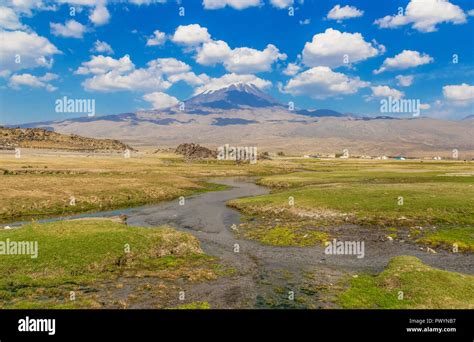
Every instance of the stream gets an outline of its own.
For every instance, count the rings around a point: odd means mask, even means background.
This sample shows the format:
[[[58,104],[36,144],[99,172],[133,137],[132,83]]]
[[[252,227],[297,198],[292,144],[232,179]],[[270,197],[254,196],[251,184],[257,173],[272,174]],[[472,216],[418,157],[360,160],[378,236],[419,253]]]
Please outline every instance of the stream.
[[[219,277],[217,280],[195,284],[186,289],[186,298],[190,301],[207,301],[214,308],[335,308],[330,296],[326,295],[342,276],[365,272],[378,273],[384,269],[391,258],[401,255],[411,255],[436,268],[474,274],[474,256],[470,254],[454,253],[440,250],[435,254],[428,253],[417,245],[397,240],[391,241],[381,239],[380,232],[373,228],[365,228],[352,225],[337,227],[338,240],[363,240],[365,244],[365,258],[358,258],[354,255],[325,255],[323,245],[308,247],[281,247],[264,245],[258,242],[239,238],[232,230],[232,224],[239,225],[242,215],[236,210],[226,206],[226,202],[232,199],[269,193],[268,189],[257,185],[250,179],[228,178],[208,181],[229,186],[228,190],[201,193],[186,198],[183,206],[178,199],[160,204],[128,209],[77,215],[68,218],[97,217],[115,216],[119,214],[127,214],[127,225],[151,227],[165,224],[193,235],[199,240],[205,253],[219,258],[224,265],[236,271],[231,276]],[[59,219],[49,219],[42,222],[48,222]]]

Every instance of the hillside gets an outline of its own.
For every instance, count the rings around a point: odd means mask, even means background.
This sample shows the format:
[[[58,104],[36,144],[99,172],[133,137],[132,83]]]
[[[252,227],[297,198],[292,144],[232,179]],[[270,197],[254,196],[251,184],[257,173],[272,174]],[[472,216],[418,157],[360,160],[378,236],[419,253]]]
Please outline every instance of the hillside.
[[[69,135],[55,132],[39,128],[10,128],[0,127],[0,149],[13,149],[18,147],[25,148],[51,149],[73,151],[122,151],[133,148],[117,140],[107,139],[98,139],[85,137],[73,134]]]

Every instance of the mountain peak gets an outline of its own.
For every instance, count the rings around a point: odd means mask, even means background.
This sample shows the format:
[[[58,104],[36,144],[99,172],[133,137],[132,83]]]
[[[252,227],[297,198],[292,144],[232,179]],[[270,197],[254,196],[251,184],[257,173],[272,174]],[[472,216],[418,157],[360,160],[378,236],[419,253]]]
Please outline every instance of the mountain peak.
[[[246,92],[250,93],[257,92],[263,93],[256,85],[252,83],[241,82],[237,82],[220,88],[214,89],[210,89],[206,90],[200,94],[210,94],[212,93],[226,91],[224,92],[233,91],[237,91]]]
[[[185,105],[208,107],[220,109],[235,109],[245,107],[266,107],[281,106],[281,104],[275,99],[264,92],[254,84],[240,82],[238,83],[234,83],[219,89],[208,89],[184,102],[187,104]]]

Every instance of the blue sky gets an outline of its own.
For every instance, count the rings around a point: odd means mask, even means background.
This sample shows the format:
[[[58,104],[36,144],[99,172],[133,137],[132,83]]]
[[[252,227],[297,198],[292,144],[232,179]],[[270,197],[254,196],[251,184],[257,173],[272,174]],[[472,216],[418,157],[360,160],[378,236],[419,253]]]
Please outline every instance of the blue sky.
[[[422,115],[445,119],[459,119],[474,113],[474,3],[468,0],[355,1],[289,0],[189,0],[177,1],[130,0],[121,2],[102,0],[0,0],[0,25],[3,45],[0,49],[0,124],[9,124],[63,119],[81,114],[55,112],[55,101],[65,96],[74,99],[95,99],[97,115],[114,114],[152,108],[159,109],[183,100],[203,90],[214,89],[236,82],[254,83],[284,103],[292,101],[300,108],[329,108],[337,111],[380,116],[380,100],[390,96],[397,99],[419,99],[422,104]]]

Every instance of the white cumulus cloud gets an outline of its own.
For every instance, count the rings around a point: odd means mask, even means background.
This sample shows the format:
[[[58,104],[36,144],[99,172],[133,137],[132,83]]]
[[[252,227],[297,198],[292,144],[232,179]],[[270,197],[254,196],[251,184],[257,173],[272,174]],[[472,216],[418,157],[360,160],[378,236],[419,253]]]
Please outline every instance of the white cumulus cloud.
[[[94,25],[99,26],[103,25],[108,23],[110,19],[110,14],[106,7],[103,5],[99,5],[94,8],[89,17],[89,18]]]
[[[223,64],[226,70],[231,73],[250,74],[261,72],[270,71],[274,62],[281,60],[285,60],[288,56],[280,51],[274,44],[269,44],[262,50],[246,47],[239,47],[232,49],[225,41],[212,39],[207,29],[197,24],[192,24],[185,26],[179,26],[172,38],[172,41],[186,46],[187,52],[196,51],[195,58],[196,62],[202,65],[211,66],[218,64]]]
[[[435,60],[432,57],[425,53],[421,54],[417,51],[409,50],[403,50],[402,52],[391,58],[386,58],[380,68],[374,71],[375,75],[381,73],[387,70],[400,69],[406,69],[431,63]]]
[[[352,94],[356,93],[361,88],[369,86],[369,83],[361,80],[357,76],[352,78],[342,73],[332,71],[329,67],[321,66],[317,66],[298,74],[287,82],[283,89],[284,92],[294,95],[304,95],[309,96],[315,99],[322,99],[333,96]]]
[[[146,46],[159,46],[164,44],[166,40],[166,35],[165,33],[158,30],[155,30],[152,36],[147,39]]]
[[[168,76],[168,81],[169,81],[174,84],[180,81],[183,81],[191,86],[197,86],[202,85],[208,83],[210,79],[208,75],[204,74],[197,75],[193,72],[189,71],[191,72],[187,72],[175,74]]]
[[[20,22],[19,18],[16,12],[12,9],[7,7],[1,6],[0,7],[0,28],[4,29],[11,30],[23,29],[24,27]]]
[[[404,76],[402,75],[398,75],[395,77],[399,86],[408,87],[413,83],[414,76],[412,75],[408,75]]]
[[[371,87],[372,93],[372,97],[380,97],[384,98],[387,97],[391,97],[397,99],[401,99],[404,95],[404,93],[396,89],[391,88],[387,86],[373,86],[375,87]]]
[[[161,109],[168,108],[174,106],[179,103],[178,99],[165,93],[161,92],[154,92],[146,94],[143,97],[144,100],[151,103],[153,107],[153,109]]]
[[[227,6],[231,7],[238,10],[247,9],[245,8],[259,6],[261,5],[261,0],[203,0],[203,5],[205,9],[211,9],[209,10],[217,9],[221,9]]]
[[[9,1],[3,1],[5,2],[17,13],[22,13],[27,15],[31,15],[32,14],[32,10],[37,9],[43,9],[54,8],[51,6],[46,6],[43,2],[43,0],[13,0]]]
[[[462,24],[466,22],[466,15],[462,9],[458,6],[453,4],[446,0],[411,0],[408,4],[403,14],[388,16],[378,19],[374,22],[381,28],[394,28],[405,25],[411,24],[413,28],[421,32],[432,32],[437,30],[437,25],[443,23]]]
[[[163,73],[169,75],[183,73],[187,72],[192,68],[187,64],[174,58],[159,58],[148,62],[149,68],[153,68],[159,70]]]
[[[381,54],[385,52],[385,47],[374,42],[369,42],[365,41],[361,33],[351,33],[341,32],[332,28],[328,28],[324,33],[314,35],[312,41],[306,43],[303,52],[303,63],[310,67],[315,66],[320,66],[337,67],[343,65],[347,65],[363,61],[367,59]]]
[[[212,41],[204,43],[201,48],[199,48],[197,53],[196,60],[199,64],[208,66],[210,65],[214,65],[217,63],[221,63],[231,57],[232,53],[232,50],[225,41],[219,40],[217,41]]]
[[[51,31],[53,35],[65,37],[70,38],[82,38],[84,33],[87,31],[86,26],[83,25],[75,20],[71,19],[64,24],[56,23],[50,23]]]
[[[191,24],[189,25],[180,25],[176,30],[171,40],[176,43],[191,46],[195,46],[206,42],[211,40],[211,37],[206,27],[202,27],[198,24]]]
[[[121,74],[116,71],[111,71],[104,74],[99,74],[95,75],[91,78],[87,79],[82,83],[85,89],[89,91],[111,92],[120,91],[142,91],[165,90],[172,86],[170,82],[165,80],[162,74],[155,70],[143,69],[137,69],[128,74]]]
[[[292,0],[270,0],[270,1],[273,6],[281,9],[286,8],[293,5],[294,1]]]
[[[339,5],[335,5],[329,12],[327,16],[328,19],[336,20],[339,22],[343,20],[352,18],[361,17],[364,13],[365,12],[356,8],[357,7],[347,5],[342,7]]]
[[[92,50],[94,52],[101,53],[114,54],[114,52],[111,46],[107,43],[103,41],[96,40],[94,44],[94,46]]]
[[[297,74],[301,69],[302,68],[298,65],[294,63],[289,63],[286,68],[283,72],[283,74],[289,76],[293,76]]]
[[[0,58],[3,69],[14,70],[41,67],[51,67],[53,62],[52,56],[61,53],[49,40],[36,34],[35,32],[11,31],[0,31],[0,40],[1,44],[0,53]]]
[[[212,41],[207,42],[197,49],[196,61],[200,64],[205,65],[214,65],[218,63],[222,63],[228,72],[234,73],[247,74],[268,71],[270,71],[273,63],[279,60],[284,60],[287,58],[286,54],[280,53],[277,47],[272,44],[268,44],[264,50],[259,50],[246,47],[242,47],[231,49],[226,42],[220,40],[216,41],[212,40]]]
[[[474,101],[474,86],[464,83],[458,85],[447,85],[443,87],[443,94],[446,99],[455,103],[456,104],[465,105]]]
[[[40,77],[38,77],[28,73],[22,74],[15,74],[11,76],[9,82],[9,86],[15,89],[19,89],[24,86],[34,88],[45,88],[49,93],[58,89],[49,83],[49,82],[58,78],[56,74],[51,73],[47,73]]]
[[[273,63],[279,60],[284,60],[287,58],[286,54],[280,53],[277,47],[272,44],[268,44],[264,50],[258,50],[246,47],[237,48],[232,50],[231,57],[225,60],[224,63],[225,68],[230,72],[241,73],[243,74],[270,71]]]
[[[149,61],[145,68],[136,68],[127,54],[119,59],[101,55],[91,57],[91,61],[83,62],[80,67],[76,70],[75,74],[82,75],[94,75],[82,83],[85,89],[91,91],[111,92],[118,91],[162,91],[168,89],[174,83],[182,81],[194,87],[202,85],[209,81],[209,77],[204,74],[197,75],[191,71],[191,67],[187,64],[174,58],[160,58]]]
[[[91,61],[83,62],[79,68],[75,72],[75,74],[83,75],[88,74],[102,74],[106,73],[110,71],[115,71],[119,73],[130,71],[135,67],[128,55],[126,55],[119,59],[115,59],[109,56],[97,55],[99,56],[92,56]]]

